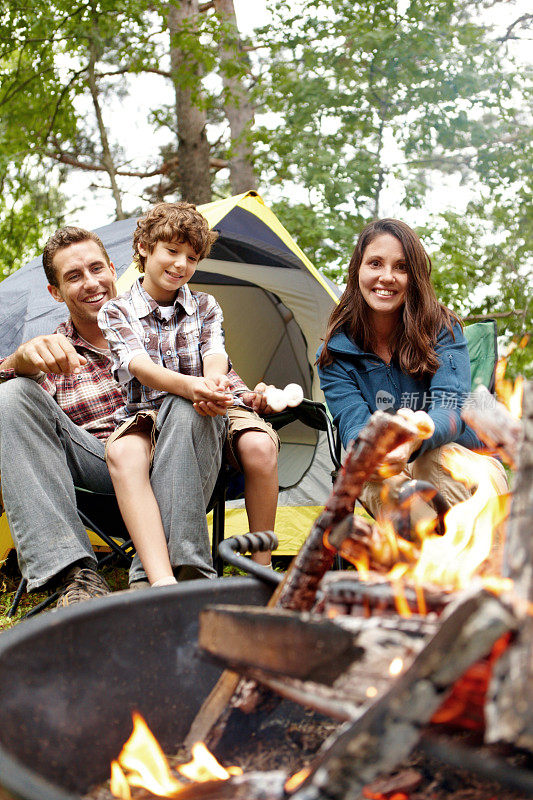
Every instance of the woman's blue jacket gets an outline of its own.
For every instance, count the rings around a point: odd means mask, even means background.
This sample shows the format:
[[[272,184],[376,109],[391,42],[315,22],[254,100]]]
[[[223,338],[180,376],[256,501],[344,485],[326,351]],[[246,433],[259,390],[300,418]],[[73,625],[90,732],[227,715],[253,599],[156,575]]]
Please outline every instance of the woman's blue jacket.
[[[470,363],[466,340],[458,322],[453,328],[453,334],[445,327],[439,332],[435,349],[440,362],[437,372],[431,377],[415,379],[406,374],[393,361],[388,365],[374,353],[366,353],[344,332],[335,333],[329,341],[328,348],[334,360],[328,366],[318,368],[321,387],[334,422],[337,426],[344,447],[357,436],[374,411],[404,407],[428,412],[435,425],[434,434],[423,443],[412,459],[424,452],[454,441],[470,449],[482,448],[482,444],[473,431],[460,419],[461,406],[470,391]]]

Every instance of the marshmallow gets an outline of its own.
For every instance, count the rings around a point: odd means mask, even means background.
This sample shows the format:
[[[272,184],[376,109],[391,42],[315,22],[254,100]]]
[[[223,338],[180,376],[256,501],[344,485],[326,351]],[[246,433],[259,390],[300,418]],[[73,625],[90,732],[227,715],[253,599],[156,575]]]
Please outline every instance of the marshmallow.
[[[275,387],[268,387],[265,392],[265,396],[268,405],[269,405],[273,412],[278,412],[282,411],[286,408],[287,404],[285,397],[284,391]]]
[[[400,407],[402,408],[398,409],[397,414],[405,419],[410,422],[412,423],[415,412],[413,411],[409,408],[405,407]]]
[[[289,407],[295,407],[299,405],[302,401],[304,396],[302,387],[296,383],[292,383],[287,385],[283,391],[284,393],[286,402]]]

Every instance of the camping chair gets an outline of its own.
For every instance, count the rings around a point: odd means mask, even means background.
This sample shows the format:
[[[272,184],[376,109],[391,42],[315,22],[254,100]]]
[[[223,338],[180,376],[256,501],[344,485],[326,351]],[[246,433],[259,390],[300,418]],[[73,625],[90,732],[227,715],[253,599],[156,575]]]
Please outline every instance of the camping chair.
[[[493,319],[488,319],[465,326],[463,331],[467,341],[471,367],[471,390],[477,388],[480,384],[485,386],[493,395],[495,390],[495,376],[498,357],[497,334],[497,322]]]
[[[102,567],[116,559],[123,566],[128,568],[131,564],[135,550],[124,523],[114,494],[96,493],[76,486],[76,496],[79,516],[87,530],[92,531],[101,542],[92,545],[105,548],[108,552],[98,558],[98,566]],[[227,490],[227,484],[230,474],[227,466],[223,463],[208,508],[213,511],[214,520],[213,531],[213,551],[218,550],[218,544],[224,537],[224,506]],[[26,579],[21,579],[6,617],[12,618],[15,614],[27,585]],[[29,611],[23,618],[32,616],[47,608],[57,599],[59,593],[55,592]]]
[[[82,488],[76,487],[75,491],[79,516],[86,528],[94,533],[101,541],[108,552],[97,560],[100,568],[115,559],[129,568],[135,551],[133,544],[125,527],[114,494],[96,493]],[[22,596],[26,590],[27,582],[23,577],[19,583],[11,606],[7,614],[7,618],[12,618],[15,614]],[[54,592],[29,611],[23,618],[33,616],[51,605],[57,598],[59,592]]]

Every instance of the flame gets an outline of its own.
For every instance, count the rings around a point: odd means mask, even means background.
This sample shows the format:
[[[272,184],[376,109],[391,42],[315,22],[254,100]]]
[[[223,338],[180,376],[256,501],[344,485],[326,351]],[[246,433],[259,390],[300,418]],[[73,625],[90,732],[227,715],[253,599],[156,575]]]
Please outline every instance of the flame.
[[[178,772],[193,781],[200,782],[204,782],[210,780],[225,780],[229,778],[231,774],[242,774],[242,770],[237,767],[230,768],[231,772],[220,765],[213,755],[209,751],[203,743],[199,742],[192,746],[191,751],[193,757],[191,761],[186,764],[177,767]]]
[[[112,795],[123,800],[131,800],[130,787],[144,788],[156,796],[167,798],[177,797],[184,789],[186,784],[174,777],[162,749],[140,714],[133,712],[133,732],[125,744],[117,760],[112,762],[110,788]],[[200,782],[212,780],[226,780],[232,775],[242,774],[242,770],[237,767],[223,768],[201,742],[192,747],[192,761],[177,768],[182,775],[190,780]]]
[[[471,476],[478,476],[478,486],[472,497],[452,507],[445,516],[445,534],[441,536],[429,536],[423,541],[420,558],[414,569],[412,575],[416,583],[430,582],[459,589],[468,586],[472,576],[489,555],[492,544],[493,530],[507,517],[509,505],[509,495],[498,495],[497,490],[485,465],[483,457],[471,452],[460,453],[451,452],[446,455],[444,465],[456,480],[462,480],[466,485],[471,485]]]
[[[509,356],[517,348],[524,348],[528,342],[529,336],[524,336],[518,345],[513,341],[508,351],[507,356],[498,360],[495,372],[495,387],[498,398],[507,408],[511,415],[519,420],[522,415],[522,408],[524,384],[524,380],[522,376],[518,376],[514,383],[505,377],[505,373]]]
[[[113,760],[111,764],[111,769],[110,790],[114,797],[120,798],[120,800],[131,800],[131,793],[130,786],[127,779],[118,762]]]
[[[408,564],[404,563],[397,563],[390,571],[387,576],[391,583],[393,588],[396,609],[399,615],[405,617],[413,616],[404,593],[402,578],[407,572],[409,568]]]
[[[367,552],[363,552],[360,558],[353,560],[352,562],[356,568],[358,573],[358,577],[363,581],[368,580],[370,571],[369,566],[369,560]],[[340,551],[343,556],[342,549],[341,551]]]

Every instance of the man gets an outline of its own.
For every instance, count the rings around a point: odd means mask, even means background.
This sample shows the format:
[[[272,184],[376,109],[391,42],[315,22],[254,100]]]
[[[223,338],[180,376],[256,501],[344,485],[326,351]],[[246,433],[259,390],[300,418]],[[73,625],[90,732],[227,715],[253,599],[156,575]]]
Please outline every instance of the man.
[[[0,363],[0,446],[0,470],[4,503],[22,572],[31,590],[44,586],[60,590],[58,607],[109,593],[109,587],[96,570],[97,563],[92,548],[76,510],[74,486],[107,493],[114,491],[104,459],[105,440],[114,427],[113,414],[125,402],[124,393],[112,377],[106,342],[97,323],[98,310],[116,294],[115,269],[100,239],[95,234],[72,226],[57,231],[44,247],[43,264],[53,299],[66,304],[70,317],[54,334],[33,338]],[[162,405],[157,420],[158,435],[151,480],[164,523],[172,564],[179,579],[213,576],[205,513],[220,467],[226,422],[224,416],[197,413],[189,401],[169,394]],[[144,581],[145,576],[137,556],[130,571],[130,585]]]

